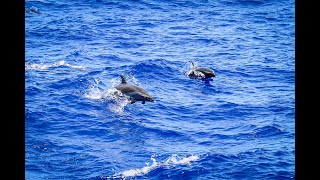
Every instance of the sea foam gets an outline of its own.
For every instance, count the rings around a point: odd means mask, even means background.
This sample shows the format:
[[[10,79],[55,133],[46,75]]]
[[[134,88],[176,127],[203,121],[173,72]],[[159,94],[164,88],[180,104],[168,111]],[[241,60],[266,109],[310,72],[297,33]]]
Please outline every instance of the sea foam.
[[[65,66],[68,67],[75,69],[85,70],[86,68],[82,65],[72,65],[65,62],[67,61],[63,60],[61,60],[55,63],[51,64],[38,63],[40,64],[34,63],[29,63],[25,64],[25,70],[46,70],[50,68],[57,67]]]
[[[153,156],[151,157],[152,163],[150,166],[148,162],[147,165],[141,168],[131,169],[124,171],[113,176],[113,178],[121,178],[123,179],[136,177],[145,175],[154,170],[163,167],[168,167],[176,165],[191,165],[191,162],[199,160],[199,156],[195,155],[187,156],[189,157],[179,158],[177,154],[173,154],[165,160],[161,162],[157,162],[155,158]]]

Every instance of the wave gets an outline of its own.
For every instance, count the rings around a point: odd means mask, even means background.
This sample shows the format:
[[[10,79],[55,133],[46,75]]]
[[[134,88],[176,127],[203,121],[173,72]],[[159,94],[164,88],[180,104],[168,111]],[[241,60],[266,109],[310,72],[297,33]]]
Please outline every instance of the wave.
[[[288,132],[285,132],[287,131],[282,130],[280,126],[276,124],[274,124],[272,125],[264,126],[255,130],[255,132],[253,134],[254,137],[264,138],[269,137],[280,135]]]
[[[161,59],[153,59],[140,62],[133,66],[132,67],[133,69],[137,69],[140,71],[142,71],[147,73],[155,71],[156,72],[177,72],[175,71],[179,70],[179,66],[182,66],[179,64],[176,63],[178,62],[170,61],[169,61],[165,59],[159,58]]]
[[[154,81],[160,80],[163,82],[170,82],[174,81],[181,80],[181,78],[184,78],[185,74],[184,73],[189,70],[192,66],[189,66],[187,61],[181,62],[182,61],[169,60],[161,58],[159,59],[152,59],[139,62],[137,64],[128,66],[128,71],[139,76],[144,77],[148,77],[143,79],[147,81],[151,80]]]
[[[47,64],[39,63],[41,64],[33,63],[26,63],[25,65],[25,69],[26,71],[31,70],[46,70],[50,68],[59,67],[63,67],[63,66],[75,69],[86,70],[86,68],[82,65],[72,65],[65,62],[65,60],[61,60],[57,62],[52,64]]]
[[[228,5],[238,5],[245,6],[243,5],[248,6],[248,5],[250,6],[254,6],[263,5],[268,3],[268,0],[226,0],[224,3]]]
[[[154,157],[154,156],[151,157],[152,163],[150,166],[148,162],[147,165],[141,168],[131,169],[130,169],[114,175],[112,178],[118,178],[122,179],[138,177],[139,176],[143,176],[154,170],[165,167],[170,168],[171,166],[178,165],[191,165],[191,161],[192,162],[199,160],[200,157],[196,155],[192,155],[187,157],[180,158],[177,154],[173,154],[165,160],[161,162],[157,162],[157,161]]]
[[[284,179],[294,179],[294,173],[287,171],[289,169],[294,169],[294,160],[291,159],[285,162],[283,161],[291,155],[285,151],[280,152],[269,149],[257,148],[249,151],[240,152],[233,154],[229,154],[219,153],[211,151],[207,155],[203,157],[199,163],[198,162],[199,166],[206,167],[204,171],[210,172],[212,167],[215,167],[216,176],[225,175],[227,170],[228,178],[226,179],[243,179],[245,176],[245,179]],[[273,169],[272,174],[269,174],[268,170]],[[225,169],[226,164],[229,168],[229,170]]]
[[[153,176],[161,176],[165,174],[169,174],[173,171],[178,172],[182,169],[184,169],[183,165],[192,166],[192,168],[185,171],[186,174],[192,175],[192,172],[200,171],[204,174],[211,173],[214,169],[216,178],[223,176],[226,177],[224,173],[228,172],[228,178],[234,179],[238,179],[240,174],[243,177],[258,179],[269,177],[266,170],[261,173],[256,173],[259,171],[259,167],[276,169],[272,175],[273,178],[285,177],[291,180],[294,174],[282,170],[286,168],[294,168],[294,161],[284,161],[289,154],[284,151],[278,152],[276,156],[274,151],[272,150],[258,148],[254,150],[235,153],[228,154],[211,151],[202,155],[193,155],[182,157],[180,157],[176,154],[171,155],[162,161],[158,162],[155,156],[151,156],[151,162],[147,162],[146,165],[140,168],[132,168],[110,176],[104,177],[98,177],[101,179],[134,179],[145,176],[146,177],[150,174]],[[225,170],[226,165],[230,167],[229,170]],[[195,176],[199,178],[199,173]],[[177,168],[177,165],[182,167]],[[164,173],[164,170],[169,172]],[[261,158],[262,156],[267,158]]]

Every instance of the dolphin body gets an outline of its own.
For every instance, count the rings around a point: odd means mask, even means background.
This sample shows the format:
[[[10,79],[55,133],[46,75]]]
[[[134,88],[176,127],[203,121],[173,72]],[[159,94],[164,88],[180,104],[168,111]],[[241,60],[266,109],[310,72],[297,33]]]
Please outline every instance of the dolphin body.
[[[115,87],[118,90],[123,94],[127,96],[129,96],[130,100],[131,100],[130,104],[132,104],[138,101],[142,101],[142,104],[145,104],[145,101],[155,102],[155,101],[149,93],[145,90],[139,87],[134,85],[128,84],[123,76],[119,76],[121,77],[121,83]]]
[[[186,72],[186,76],[187,75],[191,78],[203,79],[207,79],[213,77],[215,77],[215,74],[213,70],[205,67],[199,67],[195,66],[193,62],[191,62],[193,66],[190,70]]]

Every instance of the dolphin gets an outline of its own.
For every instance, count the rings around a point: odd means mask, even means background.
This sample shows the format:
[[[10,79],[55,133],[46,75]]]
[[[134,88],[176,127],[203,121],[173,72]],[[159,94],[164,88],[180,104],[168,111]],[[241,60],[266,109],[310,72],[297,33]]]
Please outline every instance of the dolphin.
[[[188,71],[185,74],[189,76],[191,78],[205,79],[213,77],[217,77],[216,76],[213,70],[205,67],[200,67],[196,66],[193,62],[191,62],[193,67]]]
[[[132,104],[136,102],[137,101],[142,101],[142,104],[145,104],[145,101],[155,102],[155,101],[149,93],[145,90],[139,87],[134,85],[128,84],[123,76],[121,74],[121,83],[115,87],[118,90],[123,94],[130,97],[128,98],[131,100],[130,104]]]

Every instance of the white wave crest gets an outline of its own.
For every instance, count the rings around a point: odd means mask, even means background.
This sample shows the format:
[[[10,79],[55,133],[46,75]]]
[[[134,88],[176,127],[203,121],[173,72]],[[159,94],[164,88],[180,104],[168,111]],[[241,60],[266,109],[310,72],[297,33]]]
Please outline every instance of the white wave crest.
[[[196,161],[199,159],[199,156],[193,155],[187,157],[181,158],[176,154],[173,154],[173,155],[166,159],[165,161],[161,162],[157,162],[155,158],[153,157],[151,157],[152,163],[149,167],[148,162],[147,166],[140,168],[127,170],[118,174],[114,175],[113,177],[117,178],[121,178],[124,179],[130,177],[130,178],[140,176],[142,176],[158,168],[165,167],[163,166],[182,165],[191,165],[191,162]]]
[[[50,65],[41,63],[40,64],[32,63],[25,64],[25,70],[46,70],[50,68],[55,67],[66,66],[71,68],[85,70],[86,68],[82,65],[72,65],[65,62],[65,60],[60,60],[62,61],[59,61],[53,64],[48,64]]]

